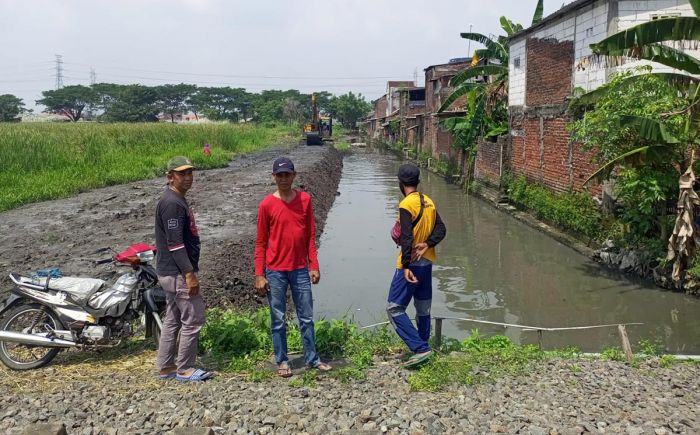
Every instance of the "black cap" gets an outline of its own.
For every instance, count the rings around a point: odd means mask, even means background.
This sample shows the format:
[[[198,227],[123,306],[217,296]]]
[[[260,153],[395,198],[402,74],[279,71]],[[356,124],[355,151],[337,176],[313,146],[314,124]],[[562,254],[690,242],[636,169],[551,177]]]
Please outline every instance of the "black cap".
[[[405,164],[401,165],[398,171],[398,179],[405,184],[411,186],[418,186],[420,179],[420,172],[419,168],[415,165],[411,164]]]
[[[274,161],[273,166],[273,174],[285,172],[293,173],[295,171],[293,162],[287,157],[280,157]]]

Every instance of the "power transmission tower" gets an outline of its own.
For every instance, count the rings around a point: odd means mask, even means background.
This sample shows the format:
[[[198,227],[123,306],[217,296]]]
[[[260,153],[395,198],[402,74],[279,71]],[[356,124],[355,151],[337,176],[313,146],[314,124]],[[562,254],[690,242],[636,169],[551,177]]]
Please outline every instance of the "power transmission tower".
[[[63,87],[63,64],[62,55],[55,55],[56,68],[55,85],[55,89],[59,89]]]
[[[90,71],[90,85],[94,85],[95,84],[97,79],[96,76],[96,72],[94,68],[91,68]]]

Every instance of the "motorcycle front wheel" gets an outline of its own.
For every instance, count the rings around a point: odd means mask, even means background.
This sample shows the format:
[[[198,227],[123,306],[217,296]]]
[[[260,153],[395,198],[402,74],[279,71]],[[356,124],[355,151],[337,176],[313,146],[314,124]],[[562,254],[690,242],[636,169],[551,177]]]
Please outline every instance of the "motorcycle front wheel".
[[[21,304],[5,315],[0,325],[0,330],[28,334],[42,334],[50,330],[60,330],[64,328],[60,320],[53,312],[38,304]],[[29,370],[42,367],[49,363],[60,352],[59,348],[44,347],[19,343],[0,341],[0,360],[8,367],[15,370]]]

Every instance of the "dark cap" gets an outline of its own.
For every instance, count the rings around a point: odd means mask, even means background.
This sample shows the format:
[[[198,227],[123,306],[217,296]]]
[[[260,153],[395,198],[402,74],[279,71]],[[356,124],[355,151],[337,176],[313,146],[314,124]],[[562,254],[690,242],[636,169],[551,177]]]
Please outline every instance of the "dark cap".
[[[274,161],[273,166],[273,174],[285,172],[293,173],[295,170],[293,162],[289,158],[285,157],[280,157]]]
[[[191,161],[187,157],[181,156],[175,156],[169,160],[167,168],[167,172],[174,171],[182,171],[188,169],[193,169],[194,167]]]
[[[411,186],[418,186],[420,179],[420,172],[419,168],[415,165],[411,164],[405,164],[401,165],[398,171],[398,179],[405,184]]]

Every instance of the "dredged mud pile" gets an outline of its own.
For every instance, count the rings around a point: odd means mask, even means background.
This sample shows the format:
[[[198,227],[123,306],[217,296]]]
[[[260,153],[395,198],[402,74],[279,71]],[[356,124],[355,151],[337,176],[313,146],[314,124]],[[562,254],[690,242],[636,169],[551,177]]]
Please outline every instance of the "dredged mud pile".
[[[255,308],[267,302],[255,296],[253,291],[254,273],[253,260],[258,202],[275,188],[271,175],[272,162],[279,156],[286,155],[294,161],[297,172],[296,187],[312,194],[317,220],[317,238],[322,231],[326,216],[334,200],[342,168],[342,156],[332,147],[301,147],[283,148],[238,157],[226,168],[196,172],[193,187],[187,196],[196,218],[202,241],[200,276],[204,296],[208,306]],[[64,275],[95,277],[109,280],[126,270],[112,265],[94,265],[94,261],[110,255],[94,253],[98,248],[109,247],[119,251],[136,242],[155,243],[153,230],[155,206],[166,184],[165,177],[93,190],[70,198],[31,204],[0,214],[0,270],[3,274],[0,298],[6,297],[11,285],[7,274],[12,271],[22,273],[49,267],[59,267]]]

